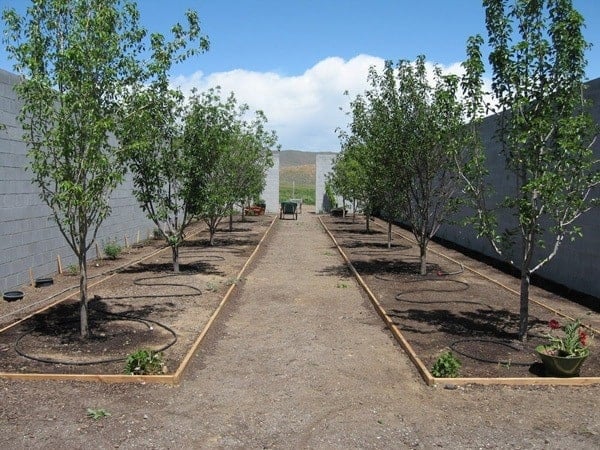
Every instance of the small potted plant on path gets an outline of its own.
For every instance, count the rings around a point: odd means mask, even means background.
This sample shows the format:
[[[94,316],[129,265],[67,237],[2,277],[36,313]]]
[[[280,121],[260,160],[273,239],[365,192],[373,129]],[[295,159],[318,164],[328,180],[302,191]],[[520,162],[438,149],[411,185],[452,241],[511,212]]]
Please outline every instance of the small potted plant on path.
[[[543,363],[546,370],[547,374],[561,377],[578,376],[582,364],[589,355],[589,335],[582,329],[580,320],[570,321],[563,326],[555,319],[551,319],[548,324],[551,331],[546,336],[550,342],[549,344],[539,345],[535,349]]]

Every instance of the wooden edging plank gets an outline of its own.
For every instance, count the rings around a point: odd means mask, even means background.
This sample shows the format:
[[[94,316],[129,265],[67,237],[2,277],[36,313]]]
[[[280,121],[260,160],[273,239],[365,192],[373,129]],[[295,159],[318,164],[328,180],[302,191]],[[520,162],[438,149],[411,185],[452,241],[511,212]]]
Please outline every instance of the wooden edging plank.
[[[234,282],[229,288],[218,306],[184,358],[175,373],[166,375],[137,375],[115,374],[63,374],[41,373],[18,373],[0,372],[0,378],[6,379],[28,381],[72,381],[118,383],[155,383],[173,385],[178,385],[184,371],[225,304],[236,286]],[[239,272],[236,279],[239,280],[254,258],[273,226],[277,219],[275,216],[256,247]],[[2,329],[0,333],[13,326],[70,298],[76,294],[71,294],[66,297],[54,302]],[[113,273],[91,285],[90,287],[107,280],[117,273]],[[142,261],[169,247],[165,247],[137,261]]]
[[[458,385],[467,385],[471,384],[486,385],[531,386],[546,386],[550,385],[557,386],[586,386],[600,384],[600,377],[579,377],[559,378],[555,377],[525,378],[439,378],[433,377],[429,371],[420,359],[412,347],[404,337],[368,286],[355,268],[321,218],[319,217],[322,226],[334,243],[339,252],[361,286],[365,291],[375,309],[401,347],[407,354],[424,381],[429,386],[433,386],[437,384]],[[404,239],[409,240],[400,234]]]
[[[174,385],[175,381],[174,375],[137,375],[115,374],[62,374],[40,373],[0,373],[0,378],[6,379],[26,381],[73,381],[92,382],[115,383],[156,383]]]

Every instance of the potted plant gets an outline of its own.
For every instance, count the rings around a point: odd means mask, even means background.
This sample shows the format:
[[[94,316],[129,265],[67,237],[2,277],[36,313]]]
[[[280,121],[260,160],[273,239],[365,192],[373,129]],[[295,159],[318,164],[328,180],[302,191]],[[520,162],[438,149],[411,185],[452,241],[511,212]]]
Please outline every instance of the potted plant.
[[[555,319],[551,319],[548,324],[551,331],[545,336],[550,340],[549,344],[539,345],[535,349],[543,363],[548,374],[562,377],[567,376],[578,376],[582,364],[589,355],[589,335],[582,329],[580,320],[571,321],[563,326]]]

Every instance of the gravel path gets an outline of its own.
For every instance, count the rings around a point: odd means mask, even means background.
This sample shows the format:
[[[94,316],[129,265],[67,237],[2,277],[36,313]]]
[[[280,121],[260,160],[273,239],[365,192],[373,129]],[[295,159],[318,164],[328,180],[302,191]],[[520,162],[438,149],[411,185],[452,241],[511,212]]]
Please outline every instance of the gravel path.
[[[297,220],[278,220],[261,252],[185,374],[181,386],[113,385],[74,383],[31,383],[0,381],[1,402],[0,419],[4,442],[0,448],[289,448],[600,448],[600,424],[597,416],[599,387],[574,388],[443,387],[426,387],[360,291],[314,215],[305,211]],[[88,407],[103,408],[111,413],[111,417],[93,422],[84,415]],[[14,406],[26,399],[32,406],[30,411],[15,411]],[[41,406],[35,406],[40,396],[45,396]],[[65,393],[73,394],[67,402]]]

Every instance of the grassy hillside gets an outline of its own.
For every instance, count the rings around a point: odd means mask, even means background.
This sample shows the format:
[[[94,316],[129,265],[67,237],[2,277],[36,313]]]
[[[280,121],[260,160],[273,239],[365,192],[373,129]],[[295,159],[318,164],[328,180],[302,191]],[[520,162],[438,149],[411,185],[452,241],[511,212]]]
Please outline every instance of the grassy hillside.
[[[296,150],[284,150],[280,152],[280,167],[300,166],[307,165],[316,165],[316,157],[317,153],[313,152],[300,151]],[[332,154],[335,152],[321,152],[320,153]]]
[[[281,202],[290,198],[302,198],[304,203],[314,205],[315,201],[316,165],[316,157],[317,153],[294,150],[284,150],[279,153],[280,177],[280,196]]]
[[[287,167],[298,166],[311,165],[315,165],[316,161],[316,153],[293,150],[282,150],[279,156],[280,168]]]
[[[279,187],[280,200],[286,200],[290,198],[302,198],[304,203],[314,205],[315,203],[315,190],[316,168],[314,163],[310,164],[282,167],[280,165],[280,189]]]

